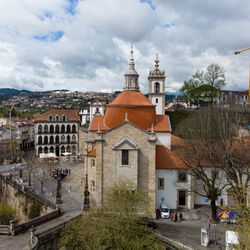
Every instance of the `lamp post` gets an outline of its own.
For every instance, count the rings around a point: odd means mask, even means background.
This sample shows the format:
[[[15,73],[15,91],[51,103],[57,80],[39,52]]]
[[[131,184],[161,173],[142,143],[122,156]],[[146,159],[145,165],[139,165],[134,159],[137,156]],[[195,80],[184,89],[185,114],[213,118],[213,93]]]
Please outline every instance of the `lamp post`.
[[[15,104],[13,104],[10,109],[9,112],[9,117],[10,131],[10,157],[12,162],[12,126],[11,128],[12,124],[11,119],[11,114],[13,107],[14,109]]]
[[[250,47],[248,48],[247,48],[235,51],[234,54],[237,55],[241,54],[241,53],[246,51],[250,51]],[[249,67],[249,79],[248,94],[248,102],[250,105],[250,65]]]

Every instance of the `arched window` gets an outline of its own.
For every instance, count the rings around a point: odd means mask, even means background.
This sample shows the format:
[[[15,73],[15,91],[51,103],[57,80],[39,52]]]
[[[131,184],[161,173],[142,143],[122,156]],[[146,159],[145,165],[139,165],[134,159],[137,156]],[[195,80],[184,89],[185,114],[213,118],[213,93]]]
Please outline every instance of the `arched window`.
[[[51,146],[50,149],[50,153],[54,153],[54,147]]]
[[[48,136],[45,136],[44,139],[44,144],[48,144]]]
[[[38,128],[38,134],[41,134],[42,132],[42,125],[39,125]]]
[[[156,98],[155,102],[158,103],[158,98]]]
[[[154,85],[154,92],[156,93],[160,93],[160,85],[157,81]]]
[[[39,136],[38,139],[38,144],[41,145],[42,143],[42,136]]]
[[[76,135],[73,135],[72,138],[72,142],[76,142]]]
[[[70,131],[71,129],[70,130],[70,125],[67,125],[67,133],[68,133],[72,132]]]
[[[45,147],[44,149],[44,153],[48,153],[48,147]]]
[[[59,144],[59,136],[57,135],[55,139],[55,143],[58,144]]]
[[[42,147],[39,147],[38,150],[38,155],[39,155],[43,152]]]
[[[50,115],[48,118],[49,121],[52,121],[53,119],[54,118]]]
[[[59,121],[59,117],[60,116],[56,115],[55,120],[58,121]]]
[[[63,134],[61,137],[61,142],[64,143],[65,141],[65,136]]]
[[[57,124],[55,128],[55,133],[60,133],[59,125]],[[59,117],[58,116],[58,118],[59,118]]]
[[[66,118],[63,114],[62,119],[62,121],[66,121]]]
[[[46,133],[47,135],[48,131],[48,125],[45,125],[44,128],[44,133]]]
[[[64,152],[65,154],[65,147],[63,145],[61,148],[61,152],[62,156]]]
[[[67,146],[67,150],[66,148],[67,152],[70,152],[70,146]]]
[[[50,144],[54,144],[54,137],[52,136],[50,136]]]
[[[65,125],[62,125],[61,128],[61,133],[65,133]]]
[[[75,123],[72,127],[72,133],[76,133],[76,126]]]
[[[68,135],[67,138],[67,143],[70,143],[70,135]]]
[[[50,133],[54,133],[54,126],[52,125],[50,125]]]

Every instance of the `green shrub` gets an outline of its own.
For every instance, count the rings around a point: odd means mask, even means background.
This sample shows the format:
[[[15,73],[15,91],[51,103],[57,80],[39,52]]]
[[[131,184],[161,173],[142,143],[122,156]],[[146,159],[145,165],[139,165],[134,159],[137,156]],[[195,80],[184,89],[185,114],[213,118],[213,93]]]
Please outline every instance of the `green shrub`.
[[[8,225],[10,220],[13,220],[15,217],[15,211],[12,207],[5,203],[0,203],[0,224],[3,224]]]

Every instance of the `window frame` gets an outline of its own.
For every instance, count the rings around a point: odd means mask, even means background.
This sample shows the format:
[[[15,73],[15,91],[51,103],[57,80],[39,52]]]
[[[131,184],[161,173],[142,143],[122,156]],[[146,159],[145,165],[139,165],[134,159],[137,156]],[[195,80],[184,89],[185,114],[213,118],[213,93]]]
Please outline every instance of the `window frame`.
[[[129,166],[129,150],[127,149],[122,149],[121,152],[121,165],[124,166]]]
[[[165,179],[163,178],[158,178],[158,190],[164,190],[165,188]]]

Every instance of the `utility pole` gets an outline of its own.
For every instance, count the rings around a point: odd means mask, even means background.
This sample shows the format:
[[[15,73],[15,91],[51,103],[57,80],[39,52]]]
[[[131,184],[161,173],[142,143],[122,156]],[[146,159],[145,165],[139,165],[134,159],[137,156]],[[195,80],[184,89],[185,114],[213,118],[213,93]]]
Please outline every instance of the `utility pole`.
[[[12,162],[12,129],[11,125],[12,127],[11,114],[13,107],[14,109],[15,104],[13,104],[10,109],[9,112],[9,118],[10,132],[10,156]]]

